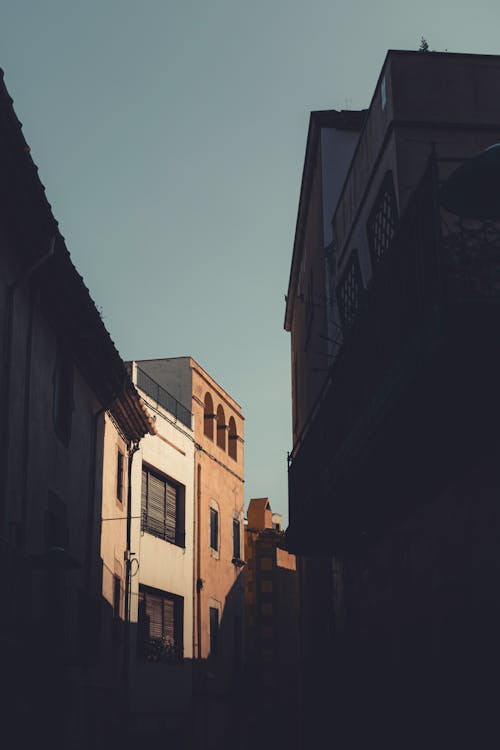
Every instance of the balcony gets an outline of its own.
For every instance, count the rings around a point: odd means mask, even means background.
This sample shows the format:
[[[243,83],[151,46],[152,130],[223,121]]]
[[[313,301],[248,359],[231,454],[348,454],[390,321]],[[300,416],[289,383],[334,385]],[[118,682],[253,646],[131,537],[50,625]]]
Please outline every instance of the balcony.
[[[325,386],[289,458],[289,488],[290,522],[287,541],[292,551],[324,553],[354,544],[364,533],[373,533],[414,504],[428,501],[463,464],[490,444],[500,417],[500,346],[500,222],[461,219],[444,209],[438,201],[441,177],[449,172],[452,160],[432,160],[417,188],[390,247],[375,268],[368,288],[363,290],[357,304],[357,312],[330,371]]]

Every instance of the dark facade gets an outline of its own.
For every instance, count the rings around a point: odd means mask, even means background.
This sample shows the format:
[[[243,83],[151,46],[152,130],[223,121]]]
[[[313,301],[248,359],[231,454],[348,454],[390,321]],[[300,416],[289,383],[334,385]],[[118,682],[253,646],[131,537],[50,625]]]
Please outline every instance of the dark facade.
[[[329,305],[318,306],[317,324],[326,336],[329,328],[337,332],[314,401],[298,431],[289,464],[290,526],[287,539],[292,549],[309,557],[304,564],[302,584],[306,723],[324,728],[325,703],[337,706],[336,731],[340,741],[358,747],[371,735],[395,747],[447,744],[491,730],[496,691],[492,677],[500,662],[495,632],[499,624],[500,602],[496,589],[500,560],[496,539],[500,531],[497,472],[500,356],[496,345],[500,323],[500,218],[496,148],[477,156],[500,140],[500,107],[495,93],[500,86],[500,57],[390,51],[387,56],[332,218],[332,246],[326,260],[329,271],[324,295]],[[297,302],[302,291],[291,275],[287,309],[287,327],[292,333],[292,352],[301,351]],[[317,667],[310,644],[319,626],[327,658]],[[335,676],[326,698],[314,688],[329,674]],[[305,403],[311,397],[294,384],[294,398]],[[323,247],[293,251],[325,254]]]
[[[1,74],[0,81],[0,314],[1,325],[0,418],[0,559],[4,585],[0,621],[0,658],[3,686],[1,739],[6,746],[31,747],[35,743],[56,748],[100,747],[101,740],[109,745],[116,727],[112,695],[118,687],[96,678],[103,655],[99,649],[103,608],[100,539],[104,412],[109,412],[130,444],[150,430],[136,392],[85,285],[74,266],[54,218]]]

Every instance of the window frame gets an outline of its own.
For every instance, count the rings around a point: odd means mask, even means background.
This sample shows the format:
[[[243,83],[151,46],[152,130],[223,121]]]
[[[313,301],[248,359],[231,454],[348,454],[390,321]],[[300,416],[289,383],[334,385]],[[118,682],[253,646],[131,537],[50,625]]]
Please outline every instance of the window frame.
[[[236,423],[234,416],[230,415],[228,422],[228,453],[229,457],[236,461],[238,460],[238,437]]]
[[[209,541],[211,553],[216,555],[218,557],[220,553],[220,516],[219,509],[212,500],[209,510]],[[213,522],[215,519],[215,529]]]
[[[219,635],[220,631],[220,614],[218,606],[209,605],[209,654],[211,658],[217,658],[220,654],[220,639]]]
[[[138,651],[139,657],[147,661],[159,663],[178,663],[184,661],[184,597],[162,590],[140,584],[139,589],[138,632]],[[160,619],[162,633],[159,637],[151,634],[151,619],[147,613],[149,606],[150,611],[156,607],[156,628]],[[170,628],[173,636],[173,642],[169,643],[167,632]],[[172,618],[170,622],[165,622],[165,616]]]
[[[241,524],[239,518],[233,518],[233,561],[238,563],[241,559]]]
[[[123,505],[124,489],[124,473],[125,457],[123,452],[118,446],[117,451],[117,459],[116,470],[117,474],[116,479],[116,498],[119,503]]]
[[[185,548],[186,541],[185,536],[185,486],[143,461],[141,475],[141,532],[148,533],[181,548]],[[162,522],[159,518],[155,518],[155,514],[150,511],[150,483],[149,476],[164,484],[163,511],[163,527],[161,526]],[[171,532],[168,525],[169,517],[169,501],[168,490],[175,491],[175,517],[174,522],[175,532]],[[146,494],[144,490],[144,477],[146,473],[147,479]],[[172,524],[172,518],[170,514],[170,527]]]

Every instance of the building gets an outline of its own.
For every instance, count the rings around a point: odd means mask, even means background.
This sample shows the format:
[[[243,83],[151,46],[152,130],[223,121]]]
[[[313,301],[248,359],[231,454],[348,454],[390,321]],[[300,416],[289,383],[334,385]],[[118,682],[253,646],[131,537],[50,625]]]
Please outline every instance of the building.
[[[184,604],[185,612],[192,606],[193,637],[184,651],[194,658],[192,733],[190,740],[196,748],[224,747],[228,742],[237,747],[240,739],[239,713],[241,709],[240,681],[243,643],[243,586],[241,575],[243,564],[243,514],[244,494],[243,418],[240,406],[191,356],[167,359],[145,360],[136,362],[138,387],[147,393],[151,380],[171,396],[167,409],[171,414],[180,409],[192,413],[193,459],[192,467],[193,497],[189,526],[186,488],[186,530],[191,536],[185,547],[194,543],[191,600]],[[179,446],[179,436],[172,433],[170,440]],[[163,473],[171,474],[166,464]]]
[[[325,116],[339,122],[345,113],[311,115],[284,327],[291,332],[294,429],[294,445],[289,460],[290,548],[305,556],[301,571],[303,675],[304,748],[331,730],[332,711],[336,741],[356,747],[376,737],[388,746],[420,747],[424,743],[476,742],[493,727],[494,677],[500,661],[496,636],[500,610],[495,582],[500,562],[496,540],[500,527],[496,509],[498,446],[496,427],[500,405],[497,386],[500,364],[495,342],[500,321],[498,274],[500,247],[498,196],[498,144],[500,137],[500,110],[495,93],[500,84],[499,56],[388,51],[368,112],[351,114],[359,129],[348,144],[334,146],[328,168],[319,137]],[[314,212],[322,180],[341,186],[326,213]]]
[[[281,515],[272,512],[268,498],[252,498],[249,503],[245,531],[245,556],[247,565],[245,571],[245,671],[246,693],[245,701],[246,747],[254,747],[257,736],[261,748],[298,747],[299,665],[299,594],[296,558],[285,549]]]
[[[196,543],[194,521],[194,442],[191,411],[180,403],[155,381],[136,363],[130,365],[132,378],[155,421],[156,434],[147,436],[139,443],[131,474],[131,556],[134,573],[131,579],[131,621],[133,625],[130,660],[129,697],[131,716],[130,731],[142,741],[168,737],[175,747],[190,747],[193,703],[194,608],[194,551]]]
[[[54,218],[1,74],[0,82],[0,313],[2,329],[0,385],[1,399],[0,553],[5,586],[0,618],[0,654],[4,684],[2,739],[22,749],[37,743],[58,748],[102,747],[114,724],[114,704],[108,666],[99,647],[101,617],[105,604],[102,594],[102,560],[100,554],[104,422],[111,419],[118,426],[126,443],[140,439],[151,427],[123,363],[72,260]]]

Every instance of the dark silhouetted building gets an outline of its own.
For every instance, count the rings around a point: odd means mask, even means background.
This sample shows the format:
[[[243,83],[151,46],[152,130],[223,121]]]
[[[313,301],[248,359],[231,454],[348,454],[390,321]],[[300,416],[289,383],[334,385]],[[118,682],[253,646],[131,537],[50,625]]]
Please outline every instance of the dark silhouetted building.
[[[284,325],[291,334],[294,445],[289,460],[289,548],[301,556],[302,747],[312,747],[327,735],[335,747],[362,747],[369,741],[389,747],[453,746],[462,739],[474,747],[494,728],[498,693],[500,602],[497,583],[500,570],[499,456],[500,378],[500,145],[500,56],[388,51],[367,112],[312,112],[310,121]]]

